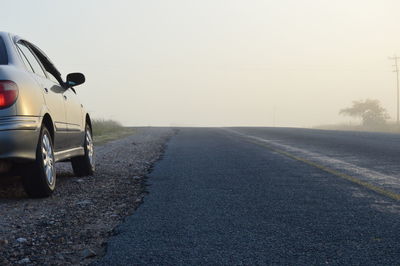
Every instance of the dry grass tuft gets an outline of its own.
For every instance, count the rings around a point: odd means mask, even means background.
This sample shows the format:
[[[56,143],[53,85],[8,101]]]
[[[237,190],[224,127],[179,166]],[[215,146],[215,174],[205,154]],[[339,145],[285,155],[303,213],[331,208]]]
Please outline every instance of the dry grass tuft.
[[[132,128],[125,127],[119,122],[114,120],[98,119],[93,119],[92,121],[92,125],[94,140],[95,144],[100,145],[98,144],[103,144],[109,141],[121,138],[130,135],[134,134],[134,129]]]

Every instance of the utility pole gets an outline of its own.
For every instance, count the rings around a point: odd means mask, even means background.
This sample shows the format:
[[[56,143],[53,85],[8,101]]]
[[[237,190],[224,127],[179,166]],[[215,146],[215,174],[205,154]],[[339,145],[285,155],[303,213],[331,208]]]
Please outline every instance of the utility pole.
[[[273,109],[273,127],[276,127],[276,106],[274,106]]]
[[[400,60],[400,57],[399,57],[395,55],[393,57],[389,57],[390,60],[394,60],[395,64],[393,65],[395,68],[396,69],[392,71],[396,73],[396,78],[397,84],[396,82],[397,88],[397,125],[399,125],[399,71],[398,60]]]

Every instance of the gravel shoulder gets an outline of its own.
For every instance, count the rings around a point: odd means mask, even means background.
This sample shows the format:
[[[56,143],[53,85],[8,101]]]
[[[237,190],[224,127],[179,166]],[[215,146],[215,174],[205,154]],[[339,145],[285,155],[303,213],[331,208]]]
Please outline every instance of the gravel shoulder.
[[[115,227],[128,215],[132,214],[136,208],[140,205],[145,194],[145,177],[151,170],[153,165],[161,156],[168,140],[176,132],[168,128],[137,128],[134,135],[96,147],[96,172],[94,176],[78,178],[73,175],[70,163],[57,163],[57,190],[52,197],[45,199],[30,199],[23,193],[19,178],[1,178],[0,183],[0,256],[0,265],[17,264],[44,265],[89,264],[104,254],[107,238],[111,236]]]

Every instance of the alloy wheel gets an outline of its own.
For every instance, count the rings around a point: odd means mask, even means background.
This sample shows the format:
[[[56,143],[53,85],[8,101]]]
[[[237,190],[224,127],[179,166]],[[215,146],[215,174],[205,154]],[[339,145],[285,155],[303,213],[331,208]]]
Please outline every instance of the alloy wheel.
[[[93,141],[90,130],[88,128],[86,131],[86,147],[90,164],[90,165],[94,166],[94,148]]]
[[[54,163],[55,163],[53,150],[51,142],[49,136],[46,134],[44,134],[42,140],[42,153],[43,163],[44,173],[46,177],[46,181],[48,182],[49,186],[53,186],[55,182],[55,170]]]

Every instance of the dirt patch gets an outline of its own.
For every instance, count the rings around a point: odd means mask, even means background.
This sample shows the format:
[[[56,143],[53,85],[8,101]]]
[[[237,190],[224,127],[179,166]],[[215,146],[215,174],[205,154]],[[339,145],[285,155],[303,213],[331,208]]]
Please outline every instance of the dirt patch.
[[[145,187],[144,180],[155,161],[159,159],[165,147],[167,140],[174,134],[173,130],[165,128],[141,128],[135,130],[135,134],[126,138],[108,143],[96,148],[96,175],[80,178],[74,177],[69,163],[61,163],[57,165],[57,189],[52,197],[45,199],[29,199],[25,194],[18,178],[3,178],[0,183],[0,265],[6,265],[12,264],[49,265],[88,264],[105,253],[105,241],[113,233],[113,229],[128,215],[132,213],[141,203],[145,193]]]

